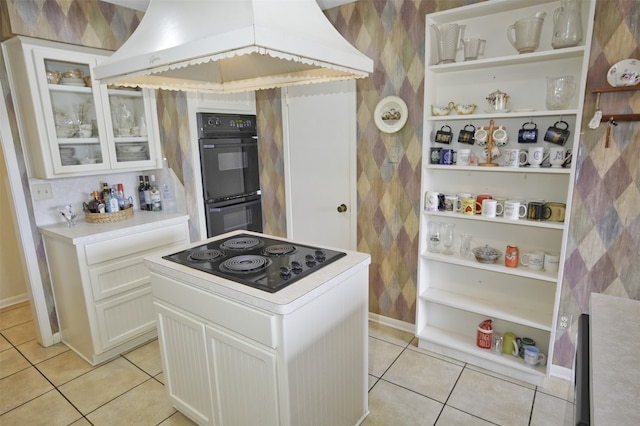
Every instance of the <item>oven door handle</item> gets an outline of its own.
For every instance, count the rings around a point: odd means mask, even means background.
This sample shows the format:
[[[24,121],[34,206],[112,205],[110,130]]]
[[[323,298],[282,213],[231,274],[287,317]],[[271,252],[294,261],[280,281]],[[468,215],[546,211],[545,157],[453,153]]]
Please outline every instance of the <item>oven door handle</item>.
[[[228,147],[244,147],[249,146],[253,147],[257,146],[257,142],[253,142],[231,143],[206,143],[206,142],[202,144],[202,148],[205,149],[210,149]]]

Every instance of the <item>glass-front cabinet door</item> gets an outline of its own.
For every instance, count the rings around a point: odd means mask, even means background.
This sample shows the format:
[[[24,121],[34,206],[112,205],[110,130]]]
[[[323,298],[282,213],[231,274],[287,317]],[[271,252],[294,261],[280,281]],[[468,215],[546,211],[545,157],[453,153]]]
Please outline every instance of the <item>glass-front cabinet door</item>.
[[[54,52],[44,49],[33,50],[37,78],[42,96],[43,117],[48,138],[53,169],[54,174],[63,174],[73,172],[101,170],[110,168],[107,144],[108,139],[104,121],[100,118],[104,116],[104,109],[99,90],[94,89],[90,71],[97,63],[95,56],[91,55],[69,54],[62,52]]]
[[[107,125],[115,143],[109,145],[112,167],[116,169],[143,166],[155,160],[156,154],[156,144],[149,143],[153,138],[153,128],[149,128],[147,123],[149,119],[148,112],[154,110],[155,100],[154,92],[140,89],[120,88],[112,88],[108,87],[107,90],[110,109],[110,115],[106,117]]]

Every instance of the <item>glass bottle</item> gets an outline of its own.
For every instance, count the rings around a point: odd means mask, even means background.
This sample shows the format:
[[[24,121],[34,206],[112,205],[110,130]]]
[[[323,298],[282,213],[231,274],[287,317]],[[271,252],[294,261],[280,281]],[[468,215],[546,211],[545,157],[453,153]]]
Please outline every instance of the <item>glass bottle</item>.
[[[151,186],[149,180],[149,176],[144,176],[144,197],[145,209],[143,210],[151,211],[152,209],[151,196]]]
[[[144,177],[140,174],[139,179],[138,194],[140,210],[146,210],[145,195],[144,191],[145,189]]]
[[[561,0],[560,5],[554,12],[554,20],[552,42],[551,42],[553,49],[577,46],[582,39],[582,28],[580,0]]]
[[[117,183],[117,190],[116,194],[118,202],[119,208],[121,210],[123,210],[125,205],[125,199],[123,187],[123,184],[119,183],[118,185]]]
[[[151,175],[151,179],[150,186],[151,184],[150,195],[151,203],[152,207],[151,211],[161,211],[162,209],[161,196],[156,184],[155,175]]]

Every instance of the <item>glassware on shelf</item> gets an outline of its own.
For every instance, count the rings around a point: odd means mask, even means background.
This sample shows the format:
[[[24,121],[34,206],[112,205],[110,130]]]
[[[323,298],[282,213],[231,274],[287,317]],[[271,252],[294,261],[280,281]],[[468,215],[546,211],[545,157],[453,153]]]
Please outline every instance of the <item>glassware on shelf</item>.
[[[442,226],[441,238],[445,249],[442,253],[446,255],[454,254],[452,248],[454,244],[454,234],[455,224],[449,223],[444,223]]]
[[[438,221],[430,221],[428,224],[428,251],[434,253],[439,253],[440,251],[439,246],[441,242],[441,235],[442,223]]]
[[[471,244],[472,236],[468,234],[462,234],[460,237],[461,241],[460,250],[460,255],[465,258],[469,257],[471,253]]]

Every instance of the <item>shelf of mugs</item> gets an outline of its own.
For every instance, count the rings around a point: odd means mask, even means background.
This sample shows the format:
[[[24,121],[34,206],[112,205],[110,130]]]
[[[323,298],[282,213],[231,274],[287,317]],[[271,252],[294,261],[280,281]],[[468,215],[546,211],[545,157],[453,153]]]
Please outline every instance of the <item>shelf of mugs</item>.
[[[513,173],[523,173],[546,174],[570,174],[572,170],[568,167],[564,168],[540,167],[536,168],[524,166],[520,167],[510,167],[499,165],[496,167],[468,166],[444,165],[428,164],[428,163],[423,166],[428,169],[456,171],[470,171],[489,172],[494,173],[498,172]]]
[[[521,266],[514,268],[504,266],[504,255],[497,259],[495,263],[481,263],[471,257],[461,257],[455,249],[453,254],[449,255],[441,253],[435,253],[427,251],[420,256],[426,259],[451,264],[500,273],[556,283],[557,279],[557,272],[549,272],[542,270],[534,270],[527,267]]]
[[[521,373],[527,375],[533,375],[537,377],[541,385],[546,375],[546,366],[540,365],[533,367],[527,365],[520,357],[504,354],[499,355],[488,349],[479,348],[476,344],[476,339],[475,334],[473,337],[432,326],[425,326],[416,334],[420,340],[419,347],[429,350],[434,350],[427,344],[423,344],[423,342],[430,342],[438,346],[442,346],[450,348],[455,348],[457,360],[467,354],[473,357],[468,359],[477,365],[476,357],[491,363],[504,365]]]
[[[524,305],[515,301],[505,304],[503,300],[497,301],[489,297],[483,299],[479,298],[474,295],[468,295],[436,288],[428,288],[420,295],[420,299],[425,301],[439,304],[493,318],[520,324],[545,331],[551,331],[552,328],[551,319],[553,317],[552,312],[548,312],[542,309],[534,309],[528,305]]]
[[[564,222],[539,221],[529,220],[525,218],[515,219],[508,219],[503,217],[503,216],[489,217],[478,214],[472,215],[463,214],[459,212],[423,210],[423,213],[428,216],[432,216],[435,218],[447,218],[498,223],[518,226],[535,227],[560,230],[564,230],[565,226]]]

